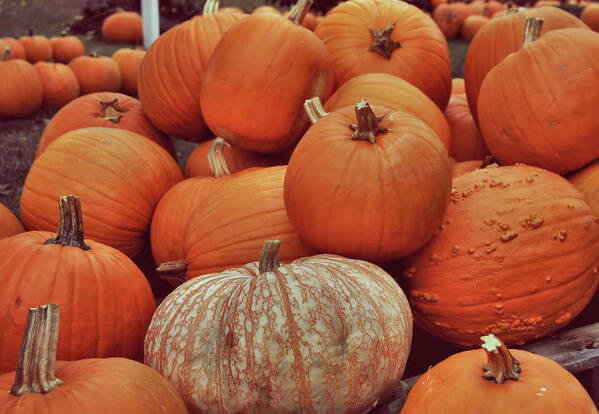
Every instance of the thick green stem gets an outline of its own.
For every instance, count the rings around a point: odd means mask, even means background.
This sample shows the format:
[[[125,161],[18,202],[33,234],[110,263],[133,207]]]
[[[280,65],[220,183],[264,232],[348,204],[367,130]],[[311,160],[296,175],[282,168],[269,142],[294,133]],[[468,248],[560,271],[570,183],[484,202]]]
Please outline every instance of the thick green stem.
[[[45,244],[58,244],[64,246],[71,246],[80,248],[83,250],[89,250],[90,248],[84,241],[84,237],[82,213],[81,202],[80,198],[72,195],[59,197],[59,211],[60,219],[58,229],[55,237],[50,239],[46,240]]]
[[[262,251],[260,256],[259,263],[259,273],[262,274],[272,271],[276,270],[280,265],[278,254],[281,244],[280,240],[268,240],[264,242]]]

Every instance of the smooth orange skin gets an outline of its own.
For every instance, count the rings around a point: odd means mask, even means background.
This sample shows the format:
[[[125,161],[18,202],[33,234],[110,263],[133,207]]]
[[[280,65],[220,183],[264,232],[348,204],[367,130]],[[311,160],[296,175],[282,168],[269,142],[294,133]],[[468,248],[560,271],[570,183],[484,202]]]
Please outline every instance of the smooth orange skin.
[[[27,59],[30,63],[35,63],[39,61],[47,61],[53,59],[53,51],[49,39],[44,36],[38,35],[33,36],[24,36],[19,38],[19,41],[22,45],[25,50],[26,55]]]
[[[24,118],[32,114],[40,108],[43,100],[43,88],[41,80],[37,72],[29,62],[19,59],[11,59],[4,62],[0,61],[0,90],[0,119],[5,118]]]
[[[424,248],[403,261],[404,269],[403,276],[417,324],[430,333],[451,342],[465,346],[480,345],[480,336],[493,333],[509,345],[525,343],[548,335],[566,325],[581,312],[595,293],[599,279],[599,222],[579,192],[563,178],[546,170],[525,165],[501,167],[494,165],[459,176],[453,180],[452,200],[443,219],[443,225]],[[508,232],[517,233],[512,239]]]
[[[116,12],[107,17],[103,22],[102,27],[102,37],[109,42],[140,43],[143,41],[143,27],[142,18],[139,13],[131,11],[125,11],[123,12]]]
[[[143,60],[138,73],[138,87],[139,97],[145,114],[158,129],[170,136],[196,142],[200,142],[208,138],[209,134],[201,113],[199,92],[203,81],[205,68],[215,47],[226,30],[247,15],[240,13],[218,12],[212,15],[195,18],[175,26],[160,36],[151,46]]]
[[[0,240],[0,322],[3,332],[0,342],[0,373],[9,372],[15,369],[20,346],[26,325],[29,308],[56,302],[60,307],[60,324],[57,357],[62,360],[75,360],[84,358],[118,356],[136,359],[141,357],[144,336],[156,306],[150,286],[143,274],[132,261],[119,251],[88,239],[84,240],[91,250],[83,250],[77,247],[43,243],[56,233],[40,231],[31,231]]]
[[[82,96],[69,103],[58,112],[54,116],[44,130],[38,145],[35,156],[37,158],[45,150],[48,145],[64,134],[77,129],[91,127],[100,127],[124,129],[142,135],[163,147],[175,158],[176,152],[172,141],[155,128],[143,114],[140,102],[134,98],[120,93],[100,92]],[[120,106],[125,111],[117,123],[104,119],[101,115],[102,106],[99,102],[109,102],[117,98]]]
[[[412,253],[424,245],[439,225],[448,202],[451,188],[450,167],[447,151],[433,130],[421,120],[406,112],[392,111],[383,118],[381,125],[390,131],[376,136],[376,143],[352,140],[349,125],[356,123],[355,108],[345,107],[322,118],[309,129],[292,154],[285,180],[285,204],[289,218],[300,236],[311,246],[319,251],[377,262],[394,260]],[[388,108],[373,106],[374,114],[382,114]]]
[[[464,79],[460,78],[453,78],[452,81],[452,86],[451,93],[452,95],[465,93],[465,84]]]
[[[455,354],[429,369],[418,381],[410,391],[400,414],[478,414],[482,413],[491,414],[560,414],[565,413],[594,414],[598,412],[591,398],[575,377],[551,359],[525,351],[513,349],[509,351],[519,361],[522,370],[519,380],[508,380],[501,385],[482,377],[482,367],[487,361],[486,352],[480,348]]]
[[[211,194],[205,202],[198,206],[189,221],[185,232],[184,249],[187,266],[186,276],[188,280],[196,276],[240,266],[255,261],[256,253],[261,251],[264,240],[280,239],[281,243],[279,257],[282,263],[314,254],[316,252],[301,240],[287,216],[283,199],[283,185],[287,166],[275,166],[247,172]]]
[[[477,33],[489,20],[488,18],[483,16],[477,15],[469,16],[465,19],[461,29],[461,37],[466,40],[472,40]]]
[[[449,99],[451,80],[451,68],[448,45],[443,35],[435,23],[418,8],[407,3],[390,0],[350,0],[341,3],[329,11],[314,32],[325,42],[331,56],[335,73],[335,89],[351,78],[363,73],[380,72],[389,73],[404,79],[420,89],[443,110]],[[368,51],[373,39],[369,28],[379,29],[388,27],[392,22],[396,23],[391,38],[404,46],[394,50],[390,60],[375,52]]]
[[[327,49],[314,33],[284,17],[270,13],[258,13],[249,16],[227,31],[217,46],[207,66],[201,92],[201,109],[207,124],[212,132],[242,149],[263,153],[275,153],[287,150],[295,144],[310,124],[303,107],[304,100],[318,96],[324,101],[331,95],[333,83],[333,73]]]
[[[581,193],[595,214],[599,217],[599,161],[595,162],[568,176],[568,179]]]
[[[478,160],[486,157],[489,153],[478,127],[474,121],[467,100],[466,93],[460,94],[452,94],[448,105],[445,111],[445,116],[451,129],[452,141],[449,153],[456,161]]]
[[[81,56],[72,60],[68,65],[78,78],[80,86],[80,91],[81,95],[97,92],[119,92],[121,85],[121,77],[120,70],[117,64],[111,57],[101,56],[96,57],[88,56]]]
[[[47,394],[29,393],[19,397],[14,397],[8,393],[13,383],[15,372],[0,375],[0,410],[4,414],[39,413],[52,414],[102,413],[121,414],[187,414],[188,411],[183,401],[171,384],[153,369],[138,362],[123,358],[91,358],[72,362],[60,361],[56,363],[56,377],[65,382]]]
[[[123,48],[116,51],[112,56],[119,67],[122,82],[121,85],[121,91],[126,94],[132,96],[138,96],[138,91],[137,86],[139,69],[142,61],[146,53],[144,50],[138,50],[126,48]]]
[[[353,106],[365,97],[370,105],[381,105],[397,110],[408,112],[426,123],[434,130],[445,146],[449,150],[451,143],[451,130],[441,110],[420,90],[408,82],[393,75],[382,73],[369,73],[356,76],[339,87],[324,105],[326,111],[334,111],[346,106]]]
[[[61,36],[49,38],[53,51],[53,55],[54,61],[67,64],[74,58],[84,55],[85,51],[84,45],[78,37],[74,36]]]
[[[468,100],[473,117],[478,125],[478,113],[477,109],[479,92],[483,82],[489,71],[507,56],[521,48],[526,18],[530,16],[539,17],[544,19],[541,32],[541,36],[551,30],[566,28],[584,28],[588,27],[579,19],[565,11],[555,7],[542,7],[527,10],[492,20],[481,29],[471,43],[469,47],[464,65],[464,76]],[[500,42],[495,39],[501,38]]]
[[[20,221],[7,207],[0,203],[0,239],[8,237],[25,231]]]
[[[599,5],[595,4],[591,4],[586,6],[583,10],[580,16],[580,19],[591,28],[594,32],[599,32]]]
[[[11,37],[4,37],[0,39],[1,40],[7,43],[11,48],[15,58],[22,59],[26,60],[27,57],[25,49],[21,43],[20,41]]]
[[[595,68],[599,67],[599,33],[584,29],[564,29],[552,31],[507,57],[490,71],[482,84],[478,101],[479,125],[488,150],[504,165],[521,162],[537,166],[562,174],[576,170],[599,158],[599,148],[597,134],[599,127],[599,117],[587,108],[599,107],[599,80]]]
[[[58,197],[65,194],[75,194],[82,199],[83,218],[87,237],[119,249],[129,256],[134,257],[141,252],[155,206],[166,191],[182,179],[182,173],[173,159],[163,148],[139,134],[121,129],[96,127],[75,130],[65,134],[48,146],[34,162],[25,181],[20,207],[22,221],[27,229],[54,231],[58,224]]]
[[[62,107],[79,96],[80,89],[78,79],[70,68],[64,64],[58,63],[36,62],[34,66],[41,80],[44,91],[44,103],[53,108],[57,109]]]

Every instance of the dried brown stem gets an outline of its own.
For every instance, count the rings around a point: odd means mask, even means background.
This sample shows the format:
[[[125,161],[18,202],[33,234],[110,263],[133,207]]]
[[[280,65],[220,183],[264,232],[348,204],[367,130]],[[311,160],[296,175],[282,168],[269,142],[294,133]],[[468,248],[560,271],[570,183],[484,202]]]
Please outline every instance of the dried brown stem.
[[[173,286],[177,286],[185,282],[186,278],[186,274],[187,270],[186,261],[183,259],[179,260],[161,263],[156,270],[160,278],[167,281],[173,285]]]
[[[230,176],[231,174],[224,155],[224,147],[232,147],[225,139],[221,137],[217,137],[214,141],[209,150],[208,155],[208,159],[209,167],[215,178],[226,176]]]
[[[325,110],[319,97],[313,97],[313,98],[305,100],[304,104],[304,108],[312,124],[316,123],[320,119],[328,114]]]
[[[58,244],[64,246],[70,246],[77,247],[83,250],[89,250],[90,248],[84,241],[84,237],[82,213],[81,202],[80,198],[72,195],[68,195],[59,197],[59,226],[55,237],[45,241],[45,244]]]
[[[350,139],[368,141],[372,143],[376,143],[376,137],[378,134],[388,132],[387,128],[380,125],[381,120],[386,114],[386,112],[378,116],[376,116],[367,102],[364,98],[355,106],[356,113],[357,125],[353,124],[349,126],[354,132]]]
[[[370,27],[370,31],[373,37],[373,42],[370,46],[368,50],[378,53],[388,59],[390,59],[393,51],[401,46],[400,42],[395,42],[391,37],[395,25],[395,21],[388,26],[388,27],[377,30]]]
[[[480,338],[483,342],[482,348],[486,351],[488,360],[483,366],[483,378],[493,381],[499,384],[503,383],[507,380],[518,380],[520,377],[521,368],[518,360],[514,358],[505,345],[499,338],[492,334]]]
[[[118,98],[115,98],[111,101],[98,101],[101,106],[100,113],[100,118],[106,120],[110,121],[114,123],[118,123],[123,114],[128,111],[120,107]]]
[[[313,0],[299,0],[291,10],[288,16],[289,20],[296,24],[301,25],[306,15],[309,11],[313,3]]]
[[[259,273],[262,274],[273,271],[279,267],[280,265],[278,254],[281,244],[280,240],[268,240],[264,242],[262,251],[260,255],[259,264]]]
[[[11,46],[7,45],[4,50],[2,55],[0,58],[0,62],[8,61],[12,51]]]
[[[541,33],[542,26],[544,21],[544,19],[536,17],[531,16],[526,18],[525,28],[523,38],[523,47],[528,45],[536,40],[540,37]]]

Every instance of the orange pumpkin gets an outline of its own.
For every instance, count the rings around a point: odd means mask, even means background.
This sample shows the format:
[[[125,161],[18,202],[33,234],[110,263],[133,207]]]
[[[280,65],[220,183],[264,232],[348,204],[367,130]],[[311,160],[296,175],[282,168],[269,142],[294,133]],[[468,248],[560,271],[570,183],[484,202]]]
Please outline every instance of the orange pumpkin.
[[[346,107],[325,116],[314,124],[304,136],[292,154],[285,179],[285,204],[289,218],[300,237],[315,249],[351,257],[383,262],[396,259],[412,253],[424,245],[439,225],[448,202],[451,188],[450,167],[446,149],[431,128],[422,121],[410,114],[381,107],[372,108],[363,100],[354,107]]]
[[[457,161],[477,160],[482,159],[489,153],[478,127],[474,121],[468,103],[465,92],[460,94],[452,94],[448,105],[445,111],[445,116],[451,129],[452,140],[449,154]]]
[[[142,18],[139,13],[131,11],[118,11],[105,18],[102,25],[102,37],[109,42],[118,42],[140,44],[143,40],[143,27]]]
[[[152,214],[158,201],[167,190],[183,178],[177,164],[165,150],[145,137],[126,130],[101,127],[91,127],[68,132],[47,147],[33,163],[25,181],[20,205],[21,217],[26,228],[33,230],[50,230],[57,226],[57,207],[53,201],[62,194],[77,193],[83,201],[83,211],[88,236],[92,239],[119,249],[132,258],[142,250],[145,234],[149,229]]]
[[[554,414],[563,413],[594,414],[598,412],[591,398],[575,377],[558,364],[549,358],[521,350],[509,350],[500,339],[493,335],[480,337],[483,342],[482,349],[466,351],[453,355],[429,369],[410,390],[401,414],[427,414],[450,413],[473,414],[501,414],[505,413]]]
[[[19,38],[19,41],[25,50],[25,52],[27,59],[31,64],[39,61],[47,61],[52,59],[53,55],[52,47],[49,40],[44,36],[38,35],[34,35],[33,29],[29,29],[29,36],[23,36]]]
[[[452,180],[460,176],[475,170],[481,168],[483,161],[481,160],[472,160],[459,162],[454,161],[451,165],[451,174]]]
[[[252,14],[263,13],[269,13],[279,15],[281,15],[281,11],[274,7],[273,6],[263,5],[264,6],[259,6],[254,9],[253,8]]]
[[[521,344],[547,335],[563,327],[579,314],[594,295],[598,283],[599,249],[599,222],[579,192],[562,177],[543,169],[523,165],[502,167],[492,165],[454,178],[451,201],[439,230],[424,248],[404,261],[404,281],[409,289],[408,295],[417,324],[427,331],[446,340],[465,346],[476,346],[481,335],[492,333],[502,337],[507,344]]]
[[[5,41],[0,39],[0,51],[2,51],[1,61],[11,60],[16,58],[16,56],[8,42]]]
[[[42,83],[39,76],[33,66],[26,61],[19,59],[9,59],[11,52],[10,47],[6,47],[1,53],[0,60],[0,90],[0,119],[5,118],[24,118],[34,113],[41,106],[43,99],[43,90]]]
[[[380,72],[390,73],[411,83],[421,90],[443,110],[448,103],[451,84],[451,66],[447,42],[436,24],[415,6],[393,0],[349,0],[339,4],[329,11],[314,32],[325,42],[333,61],[336,88],[351,78],[363,73]]]
[[[109,412],[115,414],[188,414],[186,406],[171,384],[154,370],[140,363],[124,358],[109,358],[87,359],[72,362],[56,361],[56,349],[59,339],[59,306],[55,304],[48,304],[29,310],[27,326],[15,372],[0,375],[0,407],[5,414],[19,412],[36,413],[42,411],[47,414],[60,414],[82,412]]]
[[[464,79],[460,78],[453,78],[452,81],[452,86],[451,93],[452,95],[457,94],[461,94],[465,93],[465,86]]]
[[[25,231],[20,221],[7,207],[0,203],[0,239],[8,237]]]
[[[324,106],[325,111],[331,112],[346,106],[353,106],[363,98],[373,105],[382,105],[397,110],[408,112],[428,124],[436,133],[448,150],[450,148],[451,138],[451,132],[448,124],[443,114],[433,101],[417,88],[408,82],[393,75],[382,73],[369,73],[354,77],[342,85],[326,102]]]
[[[3,331],[0,341],[0,374],[14,369],[19,353],[20,336],[25,329],[27,310],[41,303],[56,303],[63,307],[61,338],[57,353],[60,360],[75,360],[84,358],[118,356],[139,359],[143,346],[143,339],[156,305],[149,283],[135,264],[120,251],[92,240],[84,239],[80,200],[73,196],[60,197],[60,223],[56,235],[43,231],[30,231],[0,240],[0,321]],[[59,203],[54,201],[55,213]]]
[[[52,108],[57,109],[62,107],[79,96],[80,89],[77,78],[71,69],[66,65],[59,63],[36,62],[34,66],[42,82],[44,97],[44,103]]]
[[[490,19],[486,17],[481,15],[471,15],[465,19],[461,29],[461,37],[466,40],[472,40],[478,32]]]
[[[8,44],[12,50],[13,55],[14,53],[14,58],[21,59],[25,59],[27,58],[25,49],[21,43],[20,41],[11,37],[4,37],[0,39]],[[4,49],[3,47],[0,51],[1,53]]]
[[[172,381],[192,412],[215,412],[298,413],[302,412],[363,413],[372,408],[383,393],[389,392],[401,377],[406,363],[412,336],[412,317],[404,293],[388,274],[374,264],[333,255],[320,255],[296,260],[289,264],[280,264],[277,255],[280,241],[265,241],[260,261],[195,279],[180,286],[163,301],[154,316],[146,337],[144,362]],[[206,378],[215,379],[220,386],[216,387]]]
[[[137,86],[139,69],[142,61],[146,53],[143,49],[138,49],[120,48],[112,56],[112,57],[119,67],[122,82],[121,87],[122,92],[131,96],[138,96],[138,90]]]
[[[568,176],[568,180],[579,190],[595,214],[599,217],[599,161],[597,161]]]
[[[121,85],[121,76],[119,67],[115,61],[110,57],[93,55],[91,56],[81,56],[74,59],[68,64],[69,68],[74,72],[79,82],[81,95],[83,95],[95,92],[119,92]]]
[[[433,19],[443,34],[448,39],[455,39],[460,33],[464,20],[461,14],[460,14],[454,9],[453,4],[447,4],[438,7],[433,12]]]
[[[68,64],[74,58],[84,55],[85,51],[84,45],[78,37],[74,36],[67,36],[64,32],[58,37],[54,37],[50,38],[50,44],[52,45],[54,61]]]
[[[599,32],[599,4],[592,4],[585,7],[580,15],[580,19],[591,28],[594,32]]]
[[[76,99],[56,113],[44,130],[38,145],[35,156],[37,158],[45,150],[48,145],[65,133],[81,128],[94,127],[116,128],[131,131],[141,135],[155,142],[164,148],[176,159],[176,152],[172,141],[156,130],[144,115],[139,101],[129,96],[118,93],[106,92],[100,92],[86,95]]]

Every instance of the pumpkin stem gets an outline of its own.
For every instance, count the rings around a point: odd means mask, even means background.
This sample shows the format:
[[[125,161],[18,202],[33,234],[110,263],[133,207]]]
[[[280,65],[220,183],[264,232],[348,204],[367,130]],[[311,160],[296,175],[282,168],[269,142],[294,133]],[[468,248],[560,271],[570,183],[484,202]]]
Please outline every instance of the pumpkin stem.
[[[8,44],[5,48],[1,57],[0,60],[2,62],[9,60],[9,58],[11,54],[12,51],[10,46]]]
[[[386,133],[388,129],[380,125],[381,120],[386,114],[386,112],[378,116],[375,115],[367,101],[363,98],[355,107],[356,113],[357,125],[353,124],[349,126],[354,132],[350,139],[368,141],[372,143],[376,143],[376,136],[381,133]]]
[[[172,261],[161,263],[156,269],[158,274],[161,279],[166,280],[173,285],[177,286],[185,282],[186,278],[186,274],[187,268],[185,259],[180,260]]]
[[[263,274],[272,271],[276,270],[280,265],[278,254],[281,244],[280,240],[268,240],[264,242],[262,251],[260,255],[259,264],[259,274]]]
[[[485,6],[482,10],[481,12],[481,16],[486,17],[486,16],[488,12],[488,7]]]
[[[20,396],[27,393],[48,393],[64,382],[57,378],[54,371],[59,329],[59,305],[51,303],[35,308],[30,308],[24,338],[19,351],[15,376],[15,380],[9,392],[13,396]]]
[[[316,123],[320,119],[328,114],[325,110],[319,97],[315,97],[310,99],[305,100],[304,104],[304,108],[312,124]]]
[[[518,380],[520,377],[521,368],[518,360],[515,359],[501,340],[493,334],[480,337],[483,342],[482,348],[486,351],[488,360],[482,367],[484,371],[483,378],[493,381],[499,384],[503,383],[507,380]]]
[[[28,35],[29,37],[33,37],[34,35],[34,30],[31,26],[28,30]]]
[[[100,113],[100,118],[106,120],[110,121],[114,123],[118,123],[123,114],[128,111],[120,107],[118,98],[115,98],[111,101],[98,101],[101,106]]]
[[[59,211],[60,219],[58,229],[55,237],[45,241],[45,244],[59,244],[63,246],[70,246],[77,247],[83,250],[88,250],[92,249],[84,243],[84,236],[82,215],[81,202],[80,198],[72,195],[68,195],[59,197]]]
[[[202,14],[204,16],[211,15],[217,12],[219,7],[219,1],[217,0],[207,0],[204,5],[203,11]]]
[[[313,3],[313,0],[299,0],[290,11],[288,18],[291,21],[296,24],[301,25],[306,15],[309,11]]]
[[[225,139],[221,137],[217,137],[214,141],[209,150],[208,155],[208,159],[209,167],[215,178],[226,176],[232,175],[229,169],[223,152],[225,147],[231,147],[230,143],[228,143]]]
[[[370,46],[368,50],[378,53],[388,59],[390,59],[392,54],[395,49],[401,47],[401,44],[392,40],[391,36],[396,22],[392,22],[388,27],[377,30],[370,28],[369,29],[373,37],[373,42]]]
[[[525,28],[523,38],[523,47],[528,45],[539,38],[541,34],[541,30],[544,20],[544,19],[536,17],[531,16],[526,18]]]
[[[487,155],[479,168],[482,169],[483,169],[488,166],[494,164],[500,165],[498,160],[492,155]]]

